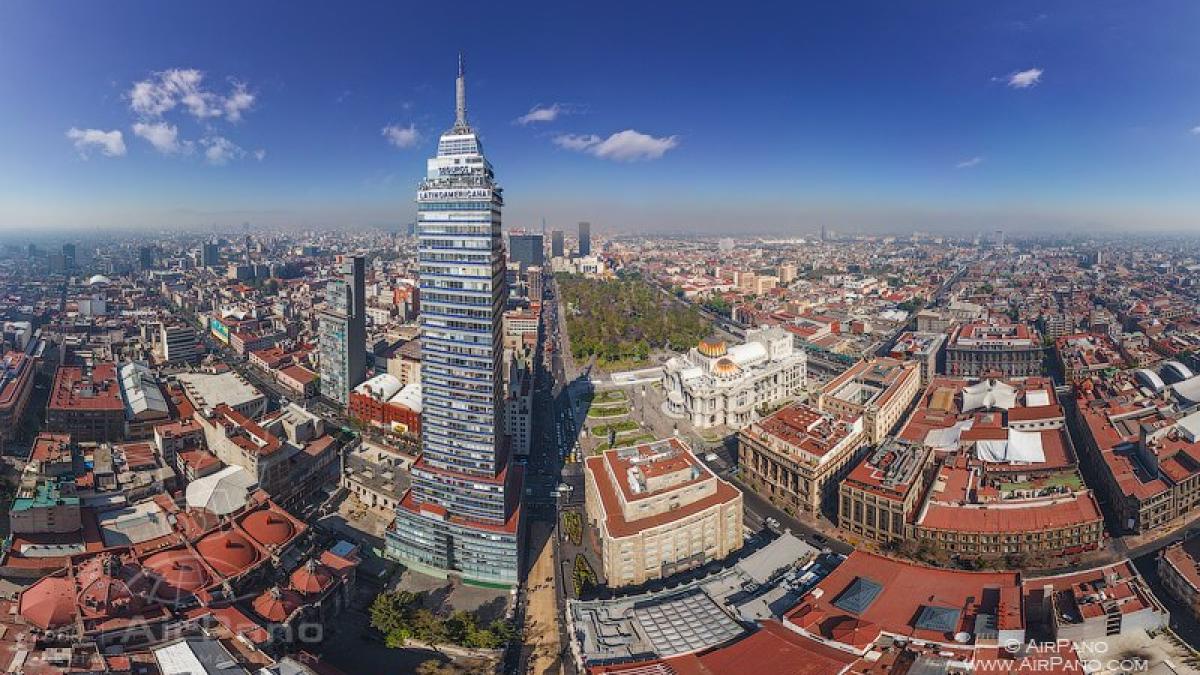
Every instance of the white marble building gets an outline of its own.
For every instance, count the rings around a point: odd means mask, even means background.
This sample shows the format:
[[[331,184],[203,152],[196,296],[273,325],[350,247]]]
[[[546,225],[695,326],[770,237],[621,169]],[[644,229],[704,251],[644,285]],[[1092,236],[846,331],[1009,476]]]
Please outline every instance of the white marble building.
[[[686,419],[698,430],[724,425],[736,431],[759,418],[758,409],[774,406],[797,397],[803,391],[807,374],[807,356],[803,351],[795,349],[791,334],[778,326],[747,330],[746,343],[730,347],[721,339],[706,339],[686,354],[671,358],[664,368],[663,383],[667,398],[663,412],[672,417]]]

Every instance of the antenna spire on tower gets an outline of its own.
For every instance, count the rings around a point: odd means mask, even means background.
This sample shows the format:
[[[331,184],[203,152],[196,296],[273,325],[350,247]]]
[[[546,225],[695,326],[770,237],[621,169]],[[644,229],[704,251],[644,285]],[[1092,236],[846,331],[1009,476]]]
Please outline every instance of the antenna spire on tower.
[[[467,120],[465,74],[464,59],[460,51],[458,65],[458,74],[456,82],[456,119],[455,126],[464,127],[468,125]]]

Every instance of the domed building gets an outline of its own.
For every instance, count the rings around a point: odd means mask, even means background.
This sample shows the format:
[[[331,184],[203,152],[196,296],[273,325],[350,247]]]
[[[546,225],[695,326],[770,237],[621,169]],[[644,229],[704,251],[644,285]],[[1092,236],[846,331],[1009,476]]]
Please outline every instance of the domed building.
[[[747,331],[745,343],[730,347],[720,338],[706,338],[686,354],[671,358],[664,367],[662,381],[667,398],[662,410],[669,416],[687,420],[697,429],[725,426],[736,431],[757,419],[756,409],[774,406],[792,399],[803,391],[807,375],[807,355],[802,351],[794,348],[792,335],[781,327],[765,327]]]
[[[232,530],[211,532],[198,542],[195,547],[206,564],[222,576],[227,578],[239,576],[257,565],[264,558],[259,550],[244,535]]]
[[[80,614],[86,619],[101,619],[132,614],[140,609],[143,603],[143,597],[140,589],[146,582],[140,566],[131,562],[125,563],[113,553],[103,553],[84,562],[76,572],[76,581],[79,591],[76,599]]]
[[[332,571],[327,567],[319,563],[314,559],[310,559],[307,563],[296,570],[290,577],[291,587],[308,598],[318,598],[332,587],[337,581]]]
[[[242,518],[240,525],[254,540],[270,550],[284,545],[293,539],[298,533],[299,529],[292,519],[286,514],[268,508],[255,511]]]
[[[142,566],[147,578],[147,585],[144,591],[146,595],[160,602],[179,603],[213,583],[213,579],[203,562],[187,549],[175,549],[155,553],[144,560]]]
[[[299,609],[304,605],[304,601],[300,594],[289,589],[281,589],[277,585],[264,591],[253,600],[252,606],[256,614],[267,621],[274,624],[281,624],[285,622]]]
[[[50,630],[70,625],[75,621],[75,590],[72,581],[65,577],[43,577],[21,593],[17,607],[18,614],[28,623],[44,630]]]

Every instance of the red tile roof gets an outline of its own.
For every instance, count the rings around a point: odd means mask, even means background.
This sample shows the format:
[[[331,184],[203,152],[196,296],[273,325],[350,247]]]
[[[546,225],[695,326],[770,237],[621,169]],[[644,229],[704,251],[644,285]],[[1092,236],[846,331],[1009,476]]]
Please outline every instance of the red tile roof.
[[[90,377],[86,377],[82,367],[60,366],[57,371],[48,407],[52,410],[93,410],[124,411],[114,363],[98,363],[93,367]]]

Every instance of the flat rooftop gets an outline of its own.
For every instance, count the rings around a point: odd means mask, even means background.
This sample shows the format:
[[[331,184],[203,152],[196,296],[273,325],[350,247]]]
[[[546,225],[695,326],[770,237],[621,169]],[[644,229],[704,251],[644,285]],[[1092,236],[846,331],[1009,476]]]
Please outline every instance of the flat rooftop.
[[[223,403],[231,407],[238,407],[262,398],[263,394],[233,370],[221,373],[180,373],[174,376],[183,386],[189,398],[197,408],[214,408]]]

